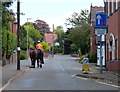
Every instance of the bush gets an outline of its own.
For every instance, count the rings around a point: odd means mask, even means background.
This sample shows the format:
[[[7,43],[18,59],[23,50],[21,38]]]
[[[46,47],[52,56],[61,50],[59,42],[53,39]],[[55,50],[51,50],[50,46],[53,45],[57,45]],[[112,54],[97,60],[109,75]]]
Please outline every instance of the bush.
[[[89,59],[89,63],[97,63],[97,52],[96,51],[92,53],[89,53],[88,57]]]
[[[22,51],[21,49],[20,56],[20,60],[25,60],[27,57],[26,51]]]
[[[79,60],[79,63],[83,64],[83,58]]]

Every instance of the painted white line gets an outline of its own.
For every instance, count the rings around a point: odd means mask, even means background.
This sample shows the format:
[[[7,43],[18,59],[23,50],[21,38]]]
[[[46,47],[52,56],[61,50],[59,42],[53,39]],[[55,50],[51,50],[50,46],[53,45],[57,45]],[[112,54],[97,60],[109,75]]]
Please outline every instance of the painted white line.
[[[120,86],[115,85],[106,83],[105,82],[95,81],[98,83],[110,86],[120,88]]]
[[[61,71],[65,71],[65,70],[59,63],[59,67],[63,70]]]

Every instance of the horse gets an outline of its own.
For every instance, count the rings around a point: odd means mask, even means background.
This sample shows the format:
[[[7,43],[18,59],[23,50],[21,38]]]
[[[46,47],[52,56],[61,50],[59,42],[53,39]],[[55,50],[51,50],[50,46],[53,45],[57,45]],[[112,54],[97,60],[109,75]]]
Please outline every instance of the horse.
[[[35,62],[37,57],[37,53],[35,49],[34,48],[30,48],[30,54],[31,64],[30,68],[35,68]]]
[[[44,62],[43,55],[44,55],[42,50],[38,49],[37,52],[37,67],[40,68],[38,67],[42,68],[42,64],[44,64]]]
[[[30,68],[35,68],[35,63],[37,59],[37,67],[40,68],[38,67],[42,68],[42,64],[44,64],[43,53],[43,51],[39,49],[37,50],[33,48],[30,48],[30,54],[31,64]]]

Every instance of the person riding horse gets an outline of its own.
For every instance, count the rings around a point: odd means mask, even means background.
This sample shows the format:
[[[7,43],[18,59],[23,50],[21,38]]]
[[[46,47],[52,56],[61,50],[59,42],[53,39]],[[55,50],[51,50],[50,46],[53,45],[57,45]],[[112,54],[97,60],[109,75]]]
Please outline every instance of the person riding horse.
[[[39,40],[37,46],[36,44],[37,54],[38,52],[37,57],[37,67],[38,67],[42,68],[42,64],[44,64],[43,56],[44,54],[43,53],[43,49],[41,48],[43,48],[41,44],[40,45],[40,41]],[[40,62],[40,66],[39,64]]]

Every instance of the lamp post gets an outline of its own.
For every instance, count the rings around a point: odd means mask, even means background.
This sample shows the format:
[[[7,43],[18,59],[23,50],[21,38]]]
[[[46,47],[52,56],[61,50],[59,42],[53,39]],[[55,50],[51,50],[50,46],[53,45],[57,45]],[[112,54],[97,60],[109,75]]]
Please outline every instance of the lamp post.
[[[31,18],[27,18],[27,59],[28,57],[28,37],[29,39],[28,30],[28,20],[32,19]]]

